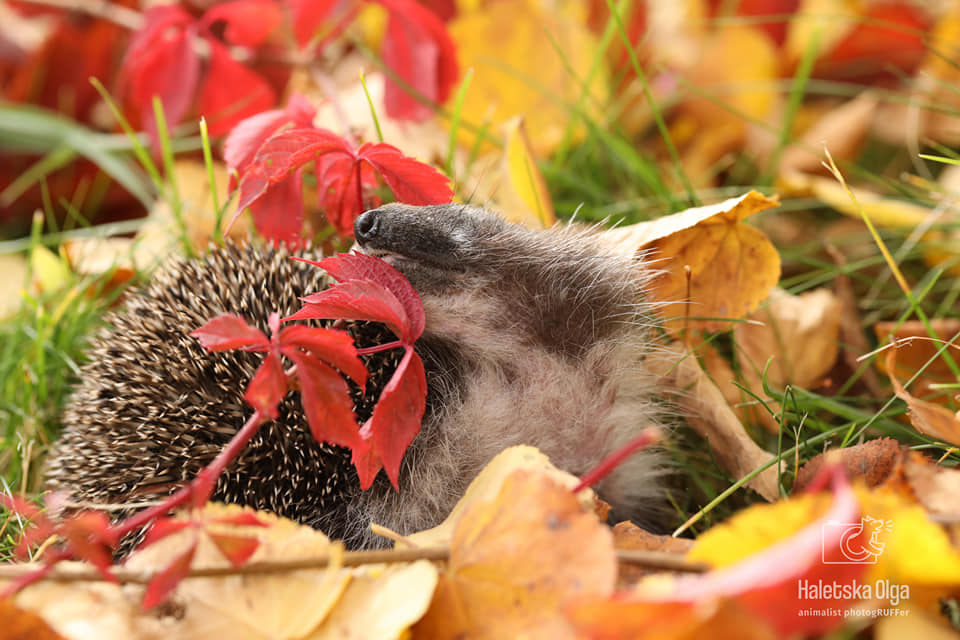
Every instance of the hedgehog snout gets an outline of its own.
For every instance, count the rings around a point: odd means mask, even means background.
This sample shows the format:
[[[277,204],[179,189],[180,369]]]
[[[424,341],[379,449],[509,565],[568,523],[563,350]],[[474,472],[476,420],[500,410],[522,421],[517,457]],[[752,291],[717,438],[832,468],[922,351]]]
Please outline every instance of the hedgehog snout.
[[[379,230],[380,225],[379,216],[379,210],[375,209],[366,211],[356,218],[354,225],[354,233],[357,240],[362,244],[370,241],[375,238]]]

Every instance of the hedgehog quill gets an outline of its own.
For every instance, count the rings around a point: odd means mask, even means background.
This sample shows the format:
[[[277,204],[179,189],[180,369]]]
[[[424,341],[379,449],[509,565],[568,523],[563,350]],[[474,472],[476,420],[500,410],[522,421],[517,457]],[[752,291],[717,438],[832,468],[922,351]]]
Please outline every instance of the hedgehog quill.
[[[394,265],[421,295],[427,327],[415,346],[427,372],[427,405],[420,432],[404,455],[396,491],[382,472],[368,491],[362,491],[348,450],[315,441],[295,393],[286,395],[275,419],[263,426],[218,481],[212,498],[267,510],[317,528],[357,549],[385,544],[369,530],[372,521],[406,535],[442,522],[471,480],[494,455],[514,443],[536,445],[560,468],[581,475],[658,420],[657,379],[643,365],[651,347],[651,319],[643,295],[646,273],[631,257],[610,254],[585,230],[563,227],[538,232],[506,222],[482,208],[450,204],[421,207],[393,204],[366,212],[356,219],[355,234],[361,249]],[[188,334],[218,313],[234,313],[265,330],[270,312],[291,316],[301,307],[300,298],[330,286],[322,269],[291,259],[284,250],[227,245],[198,260],[176,262],[163,269],[143,291],[133,294],[94,343],[83,377],[64,414],[65,429],[48,462],[47,487],[69,491],[76,502],[131,504],[162,498],[189,481],[210,462],[252,414],[242,395],[259,361],[256,354],[236,352],[208,353]],[[645,452],[626,460],[595,488],[620,517],[646,523],[656,518],[663,497],[661,464],[656,454]],[[387,351],[363,356],[370,373],[365,392],[354,388],[354,409],[361,424],[398,363],[399,351]],[[347,327],[360,348],[391,341],[392,335],[383,325],[352,321]]]

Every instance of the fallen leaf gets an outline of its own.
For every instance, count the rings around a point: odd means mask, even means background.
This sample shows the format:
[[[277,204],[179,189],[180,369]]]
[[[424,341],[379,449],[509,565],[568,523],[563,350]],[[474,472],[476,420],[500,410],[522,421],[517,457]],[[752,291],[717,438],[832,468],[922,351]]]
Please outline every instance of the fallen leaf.
[[[476,503],[468,507],[455,527],[447,570],[442,573],[435,598],[426,615],[414,628],[416,637],[437,638],[508,638],[515,637],[557,639],[574,637],[572,630],[557,612],[569,599],[578,596],[609,597],[613,590],[617,569],[612,532],[589,511],[585,511],[571,491],[545,474],[527,470],[519,470],[508,476],[496,500]]]
[[[0,604],[0,620],[3,620],[3,624],[0,628],[0,640],[63,640],[63,636],[59,634],[37,614],[17,606],[9,599],[1,599]]]
[[[548,228],[556,222],[552,201],[543,177],[538,168],[522,116],[509,119],[505,126],[506,136],[505,148],[500,163],[500,179],[495,198],[505,219],[536,229]]]
[[[654,551],[675,554],[679,557],[683,557],[693,544],[693,540],[685,538],[678,538],[666,535],[653,534],[637,526],[631,522],[625,521],[613,526],[614,543],[616,550]],[[639,579],[656,571],[642,566],[625,563],[620,563],[617,582],[618,590],[622,590],[635,584]]]
[[[632,253],[643,250],[659,273],[652,281],[647,295],[660,304],[656,312],[664,319],[667,330],[675,336],[684,329],[714,331],[728,329],[731,325],[725,319],[739,319],[756,308],[780,278],[780,256],[762,231],[740,222],[756,213],[778,205],[778,200],[752,192],[712,205],[694,208],[648,222],[603,232],[602,237],[616,250]]]
[[[352,580],[328,618],[314,632],[306,637],[310,640],[389,640],[407,637],[407,630],[424,615],[430,604],[438,580],[438,571],[435,564],[422,560],[411,564],[383,567],[370,567],[355,571]]]
[[[586,25],[583,3],[565,1],[549,7],[536,0],[521,0],[517,2],[484,3],[475,8],[462,10],[449,26],[463,69],[474,68],[475,72],[461,111],[461,119],[477,129],[492,127],[495,131],[509,118],[519,115],[524,116],[534,154],[539,157],[548,157],[564,138],[571,124],[570,105],[583,103],[590,117],[600,118],[592,105],[607,103],[606,70],[602,64],[598,73],[592,73],[597,41]],[[474,134],[460,126],[466,147],[472,147]],[[581,124],[570,131],[573,141],[581,139],[585,129]],[[583,83],[588,77],[594,81],[587,87]]]
[[[490,460],[468,486],[464,494],[441,524],[435,527],[404,537],[403,541],[413,546],[428,547],[449,546],[456,526],[462,516],[472,505],[494,500],[500,493],[508,477],[518,470],[524,469],[549,475],[555,482],[571,490],[579,484],[579,478],[556,468],[547,456],[534,447],[526,445],[518,445],[507,448]],[[585,489],[576,494],[582,508],[586,510],[595,509],[596,498],[592,489]]]
[[[886,358],[886,365],[891,383],[897,396],[907,403],[911,423],[917,431],[936,439],[953,444],[960,444],[960,412],[953,412],[941,406],[915,398],[902,385],[894,374],[897,352],[897,348],[891,348],[888,352]]]
[[[960,318],[935,318],[928,321],[930,327],[936,335],[928,331],[924,323],[918,320],[911,320],[903,322],[877,322],[874,326],[874,332],[880,345],[896,340],[896,375],[911,377],[922,371],[922,377],[931,382],[950,382],[956,378],[940,351],[944,345],[938,340],[951,340],[960,333]],[[874,360],[882,373],[889,374],[886,359],[879,359]],[[916,385],[918,380],[913,380]]]
[[[842,464],[849,477],[854,481],[861,481],[868,487],[885,486],[899,482],[905,462],[910,453],[908,449],[892,438],[881,438],[857,445],[840,449],[832,449],[811,459],[800,468],[793,486],[794,493],[803,489],[819,474],[824,465],[829,463]]]
[[[818,289],[794,296],[776,287],[771,293],[766,305],[750,314],[749,318],[763,324],[747,323],[738,324],[734,330],[734,341],[737,348],[741,372],[747,387],[761,398],[765,397],[764,384],[780,390],[789,384],[806,389],[815,388],[833,367],[839,354],[840,316],[840,304],[835,295],[827,289]],[[765,409],[758,408],[750,415],[772,433],[779,432],[780,426]],[[770,403],[775,411],[780,405],[771,399]]]
[[[720,391],[701,369],[693,356],[684,353],[677,348],[664,348],[648,360],[650,369],[660,374],[666,387],[680,391],[676,400],[682,405],[689,424],[707,441],[720,466],[738,479],[773,459],[773,455],[759,447],[750,437]],[[777,469],[773,465],[746,484],[768,500],[776,500],[779,496],[779,480]]]

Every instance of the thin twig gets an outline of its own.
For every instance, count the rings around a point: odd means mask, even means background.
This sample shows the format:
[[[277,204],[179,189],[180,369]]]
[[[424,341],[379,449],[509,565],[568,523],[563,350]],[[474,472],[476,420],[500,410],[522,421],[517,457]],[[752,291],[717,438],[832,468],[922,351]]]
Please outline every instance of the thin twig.
[[[285,573],[299,570],[322,569],[329,565],[332,556],[320,556],[311,558],[257,562],[236,568],[230,566],[194,568],[187,574],[186,578],[198,578]],[[342,566],[354,566],[398,562],[412,562],[417,560],[446,561],[449,557],[449,548],[433,547],[427,548],[346,552],[342,554]],[[701,573],[709,570],[709,566],[699,563],[691,563],[674,554],[654,551],[616,550],[618,562],[650,568],[695,573]],[[42,579],[63,582],[102,581],[106,578],[93,568],[56,565]],[[147,584],[155,577],[156,571],[135,570],[123,567],[114,567],[110,572],[122,583]],[[17,579],[38,569],[37,563],[27,564],[0,565],[0,580]]]

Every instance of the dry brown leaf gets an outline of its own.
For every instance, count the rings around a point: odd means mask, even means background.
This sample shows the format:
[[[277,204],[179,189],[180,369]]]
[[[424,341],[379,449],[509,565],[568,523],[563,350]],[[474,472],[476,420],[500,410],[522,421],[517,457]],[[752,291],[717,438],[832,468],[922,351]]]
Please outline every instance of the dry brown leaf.
[[[653,279],[647,295],[662,305],[657,311],[666,321],[666,327],[673,335],[686,328],[713,331],[729,328],[730,324],[722,319],[739,319],[756,308],[778,281],[780,273],[780,255],[762,232],[741,222],[757,212],[777,206],[779,200],[751,191],[743,196],[712,205],[694,208],[655,220],[605,232],[602,237],[616,250],[630,253],[645,250],[661,273]]]
[[[942,343],[934,340],[921,321],[914,320],[900,323],[892,322],[879,322],[874,325],[874,331],[879,343],[884,344],[893,339],[897,341],[896,374],[900,376],[912,376],[923,369],[923,377],[928,378],[930,382],[948,382],[956,379],[944,358],[938,354],[942,347]],[[929,319],[929,324],[940,339],[948,340],[960,332],[960,319],[954,318]],[[877,359],[876,364],[882,373],[889,374],[885,359]]]
[[[235,575],[214,579],[186,579],[174,591],[172,602],[182,609],[174,636],[180,638],[197,638],[228,637],[233,639],[300,638],[314,630],[335,606],[350,580],[350,573],[331,562],[330,567],[279,574]],[[210,504],[202,512],[208,526],[222,533],[256,537],[261,544],[249,561],[286,560],[330,555],[335,558],[342,549],[317,530],[259,511],[256,516],[268,527],[244,527],[209,524],[210,520],[232,516],[248,510],[234,505]],[[160,570],[190,545],[197,534],[196,529],[186,529],[131,555],[126,564],[131,569]],[[206,534],[200,534],[193,568],[230,566]]]
[[[739,479],[773,459],[773,455],[762,449],[751,439],[715,384],[704,373],[694,357],[675,347],[663,349],[649,359],[651,370],[663,376],[664,384],[680,391],[677,401],[682,407],[689,423],[709,444],[720,466]],[[746,484],[768,500],[776,500],[779,496],[779,478],[776,467],[772,466]]]
[[[650,533],[630,522],[626,521],[619,523],[613,527],[615,549],[622,550],[651,551],[675,554],[682,558],[693,544],[694,540]],[[631,586],[644,576],[658,571],[631,564],[621,563],[619,567],[618,578],[618,591]]]
[[[897,349],[893,348],[888,351],[886,358],[886,365],[891,383],[897,396],[907,403],[911,423],[917,431],[929,436],[955,445],[960,444],[960,412],[953,412],[943,407],[916,398],[906,391],[894,373],[896,365]]]
[[[827,289],[819,289],[796,296],[774,288],[766,305],[748,316],[762,324],[746,323],[738,324],[734,330],[734,338],[741,364],[741,371],[748,388],[760,397],[764,397],[763,386],[765,380],[768,385],[778,389],[790,384],[807,389],[816,387],[833,367],[839,353],[840,315],[840,304],[835,295]],[[759,409],[752,414],[771,432],[778,432],[779,426],[767,411]],[[776,411],[777,403],[770,401]]]
[[[352,580],[332,612],[316,631],[305,637],[311,640],[390,640],[402,638],[411,625],[421,618],[427,610],[433,596],[437,581],[438,571],[435,564],[422,560],[410,564],[376,568],[371,567],[355,570]]]
[[[442,573],[436,596],[427,614],[414,628],[417,638],[529,638],[560,639],[573,637],[572,631],[558,612],[565,602],[576,596],[606,597],[612,594],[617,572],[612,532],[589,511],[585,511],[569,489],[542,472],[519,469],[507,478],[496,500],[472,504],[455,527],[447,570]]]
[[[911,451],[892,438],[881,438],[857,445],[819,454],[810,460],[799,469],[792,489],[794,493],[803,489],[817,476],[825,463],[839,461],[843,464],[851,480],[861,480],[867,487],[888,486],[896,486],[901,482],[905,463]]]
[[[464,494],[441,525],[404,537],[404,541],[414,546],[424,547],[449,546],[458,522],[468,508],[475,504],[494,500],[501,491],[507,478],[519,469],[534,471],[550,476],[557,483],[569,489],[576,487],[580,483],[577,477],[558,469],[552,464],[547,456],[534,447],[525,445],[520,445],[507,448],[492,459],[471,482]],[[584,510],[596,510],[596,503],[594,491],[587,489],[576,494]]]

